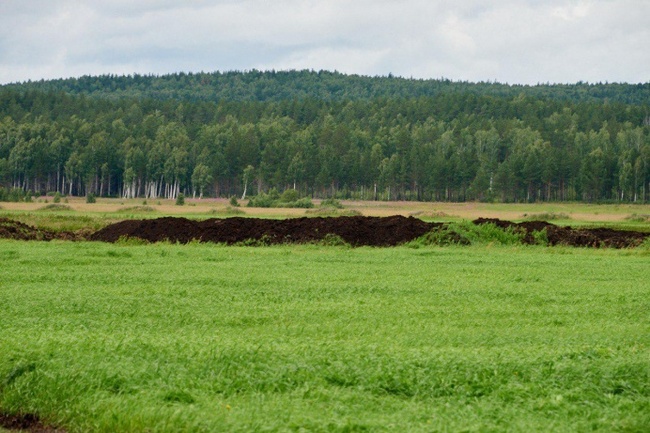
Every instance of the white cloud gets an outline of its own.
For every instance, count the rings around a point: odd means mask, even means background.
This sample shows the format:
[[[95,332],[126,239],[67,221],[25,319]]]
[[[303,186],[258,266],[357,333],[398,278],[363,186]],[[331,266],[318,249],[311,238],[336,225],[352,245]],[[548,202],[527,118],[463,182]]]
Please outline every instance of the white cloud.
[[[650,10],[650,2],[643,0],[507,0],[498,2],[438,0],[358,0],[353,2],[340,0],[186,0],[140,0],[84,1],[60,0],[4,0],[0,5],[0,83],[15,81],[106,73],[157,73],[243,69],[326,69],[370,75],[385,75],[390,72],[407,77],[494,80],[515,83],[595,81],[649,82],[650,51],[645,46],[650,38],[650,27],[646,23]]]

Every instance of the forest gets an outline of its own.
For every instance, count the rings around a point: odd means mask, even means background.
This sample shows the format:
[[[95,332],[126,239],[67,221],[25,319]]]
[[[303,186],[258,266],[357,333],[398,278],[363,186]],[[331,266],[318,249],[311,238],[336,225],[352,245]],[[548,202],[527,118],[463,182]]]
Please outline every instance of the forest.
[[[51,193],[113,197],[174,198],[180,193],[193,197],[227,197],[294,188],[302,196],[339,199],[532,202],[539,201],[650,202],[650,84],[541,84],[534,86],[410,79],[395,77],[365,77],[322,71],[248,72],[157,75],[101,76],[0,85],[0,200],[20,200],[26,196]]]

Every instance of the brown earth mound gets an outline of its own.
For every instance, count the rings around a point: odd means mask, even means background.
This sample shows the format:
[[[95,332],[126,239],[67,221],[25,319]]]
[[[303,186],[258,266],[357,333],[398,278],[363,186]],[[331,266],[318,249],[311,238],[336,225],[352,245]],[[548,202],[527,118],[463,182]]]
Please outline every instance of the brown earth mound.
[[[17,221],[15,221],[5,218],[0,218],[0,238],[23,240],[52,240],[55,236],[53,233],[46,230],[41,230]]]
[[[0,238],[23,240],[87,240],[115,242],[121,238],[137,238],[150,242],[166,241],[182,243],[194,241],[232,244],[246,242],[261,244],[306,243],[321,241],[334,234],[353,246],[392,246],[409,242],[436,228],[444,227],[444,223],[428,223],[416,218],[399,216],[387,217],[340,216],[275,220],[236,217],[199,221],[169,217],[140,220],[126,220],[106,227],[94,233],[82,232],[56,232],[35,228],[25,224],[0,217]],[[650,233],[619,230],[607,228],[582,228],[560,227],[545,221],[529,221],[518,223],[496,219],[481,218],[472,222],[477,225],[491,223],[504,229],[512,228],[523,233],[523,243],[534,244],[536,240],[533,232],[545,231],[549,245],[563,245],[585,247],[602,247],[625,248],[639,246]]]
[[[481,224],[492,223],[503,229],[511,228],[524,232],[524,242],[530,244],[536,243],[532,232],[546,230],[547,237],[549,245],[562,245],[582,247],[596,247],[628,248],[639,246],[650,234],[650,233],[639,232],[606,228],[581,228],[561,227],[545,221],[529,221],[518,223],[496,219],[480,218],[472,222],[475,224]]]
[[[71,232],[65,231],[57,232],[44,229],[40,229],[20,222],[5,218],[0,218],[0,239],[31,240],[48,241],[56,239],[63,240],[84,240],[88,235],[87,230],[81,230],[78,232]]]
[[[8,431],[30,433],[65,433],[65,431],[54,427],[45,425],[40,421],[38,417],[32,414],[18,415],[8,415],[0,413],[0,428],[8,429]]]
[[[90,240],[114,242],[123,237],[135,237],[151,242],[166,240],[173,242],[186,243],[193,240],[231,244],[250,241],[268,244],[291,243],[306,243],[320,241],[333,234],[354,246],[389,246],[398,245],[422,236],[438,224],[430,223],[411,217],[396,216],[384,218],[374,217],[350,216],[351,217],[309,218],[300,218],[280,220],[272,220],[236,217],[223,219],[210,219],[203,221],[194,221],[183,218],[168,217],[156,219],[123,221],[107,227],[90,236]]]

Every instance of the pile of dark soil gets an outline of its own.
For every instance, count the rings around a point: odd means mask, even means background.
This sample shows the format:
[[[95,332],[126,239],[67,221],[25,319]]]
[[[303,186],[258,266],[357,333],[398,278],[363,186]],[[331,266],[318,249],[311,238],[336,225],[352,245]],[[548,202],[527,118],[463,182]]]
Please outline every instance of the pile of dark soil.
[[[332,235],[338,236],[352,246],[394,246],[413,240],[423,235],[439,224],[428,223],[412,217],[395,216],[386,218],[354,216],[325,218],[301,218],[278,220],[260,219],[236,217],[223,219],[211,219],[200,221],[168,217],[156,219],[123,221],[104,228],[90,236],[90,240],[114,242],[123,237],[139,238],[151,242],[166,240],[173,242],[186,243],[193,240],[230,244],[245,242],[268,244],[295,243],[307,243],[321,241]]]
[[[545,221],[529,221],[518,223],[496,219],[480,218],[472,222],[475,224],[481,224],[492,223],[503,229],[511,228],[524,232],[524,243],[533,244],[535,240],[532,234],[535,231],[544,231],[545,229],[549,245],[563,245],[581,247],[596,247],[627,248],[639,246],[647,237],[650,237],[650,233],[604,228],[581,228],[561,227]]]
[[[113,224],[93,233],[83,232],[54,232],[35,228],[25,224],[0,217],[0,238],[24,240],[86,240],[115,242],[122,238],[137,238],[149,242],[169,241],[175,243],[187,243],[191,241],[222,243],[231,245],[239,243],[262,244],[309,243],[323,241],[330,242],[332,234],[353,246],[395,246],[411,241],[434,229],[444,227],[444,223],[428,223],[413,217],[394,216],[388,217],[339,216],[274,220],[236,217],[198,221],[181,218],[165,217],[156,219],[128,220]],[[510,228],[522,232],[524,243],[533,244],[537,241],[532,232],[545,231],[549,245],[562,245],[584,247],[597,247],[627,248],[639,246],[650,234],[641,232],[618,230],[607,228],[581,228],[561,227],[545,221],[528,221],[517,223],[496,219],[481,218],[472,222],[477,225],[491,223],[503,229]]]
[[[28,433],[65,433],[64,430],[45,425],[41,422],[37,416],[31,414],[19,415],[8,415],[0,413],[0,428],[8,429],[10,431]]]
[[[48,241],[54,239],[55,235],[51,232],[46,230],[41,230],[23,223],[5,218],[0,218],[0,238],[20,240],[44,240]]]
[[[87,236],[84,230],[76,233],[64,231],[58,232],[37,228],[20,222],[5,218],[0,218],[0,239],[29,240],[48,241],[56,239],[63,240],[84,240]]]

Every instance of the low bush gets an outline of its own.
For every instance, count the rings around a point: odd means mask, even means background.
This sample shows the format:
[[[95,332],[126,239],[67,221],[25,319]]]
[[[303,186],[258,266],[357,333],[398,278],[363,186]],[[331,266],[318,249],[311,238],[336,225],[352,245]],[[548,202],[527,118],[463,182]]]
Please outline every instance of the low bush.
[[[251,197],[247,205],[248,207],[269,208],[301,208],[308,209],[314,207],[313,203],[309,197],[301,198],[297,198],[297,191],[293,190],[286,190],[281,197],[274,188],[267,194],[262,192],[256,196]],[[295,200],[286,201],[294,198]]]
[[[179,193],[176,199],[175,205],[180,206],[186,205],[185,204],[185,197],[183,193]]]
[[[96,202],[96,197],[94,193],[89,193],[86,197],[86,203],[91,204],[97,203]]]
[[[541,221],[562,220],[568,220],[572,218],[568,214],[564,213],[548,212],[532,214],[523,214],[522,216],[525,220],[532,221]]]
[[[440,246],[453,245],[475,245],[486,244],[509,245],[518,245],[523,243],[525,233],[514,228],[503,229],[494,224],[490,223],[477,225],[467,221],[450,223],[435,229],[408,244],[409,246],[416,247],[427,245],[436,245]]]
[[[42,207],[37,210],[42,211],[71,211],[73,210],[70,206],[63,204],[53,203]]]
[[[299,199],[295,201],[289,202],[279,202],[277,207],[290,208],[296,208],[309,209],[314,207],[314,205],[310,198],[306,197],[305,198]]]
[[[236,215],[241,215],[245,214],[245,211],[236,207],[228,206],[226,208],[222,209],[211,209],[208,213],[208,214],[217,215],[229,216]]]
[[[343,209],[344,207],[341,202],[337,199],[333,198],[329,198],[321,201],[320,206],[322,208],[326,208]]]
[[[299,192],[294,189],[286,189],[282,194],[279,199],[280,202],[287,203],[295,202],[299,200]]]

